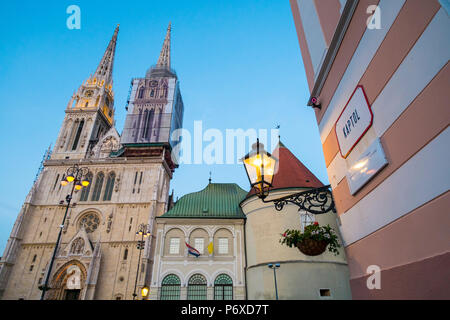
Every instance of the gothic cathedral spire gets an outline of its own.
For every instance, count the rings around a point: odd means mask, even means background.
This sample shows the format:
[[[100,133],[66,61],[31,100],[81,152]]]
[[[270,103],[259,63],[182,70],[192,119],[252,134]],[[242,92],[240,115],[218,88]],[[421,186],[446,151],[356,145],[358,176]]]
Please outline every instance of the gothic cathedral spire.
[[[102,80],[104,80],[106,85],[112,84],[112,79],[113,81],[112,75],[114,59],[117,40],[118,33],[119,29],[119,25],[117,25],[112,38],[109,43],[107,48],[94,74],[91,78],[96,78],[99,83]]]
[[[157,64],[150,67],[143,78],[133,78],[130,91],[130,96],[127,115],[120,142],[124,147],[124,156],[129,157],[146,156],[155,152],[167,152],[165,158],[171,170],[175,169],[176,165],[171,158],[171,153],[169,150],[175,146],[175,142],[172,138],[172,133],[182,128],[182,122],[184,106],[180,90],[180,85],[176,73],[171,67],[171,23],[169,23],[166,34]],[[165,150],[161,149],[163,145]],[[161,151],[154,151],[157,149]]]
[[[52,155],[52,159],[78,159],[86,157],[95,145],[114,125],[114,93],[112,88],[113,82],[113,78],[112,73],[119,26],[118,24],[103,56],[95,72],[84,82],[80,86],[69,102],[66,111],[66,115],[54,151]]]
[[[171,65],[170,61],[171,55],[170,48],[171,50],[171,23],[169,22],[166,35],[160,54],[157,64],[157,67],[164,67],[170,69]]]

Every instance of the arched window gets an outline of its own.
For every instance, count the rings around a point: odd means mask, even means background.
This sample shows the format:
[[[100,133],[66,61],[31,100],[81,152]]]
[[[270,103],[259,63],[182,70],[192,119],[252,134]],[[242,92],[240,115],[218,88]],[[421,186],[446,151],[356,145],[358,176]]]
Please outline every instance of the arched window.
[[[232,280],[228,275],[224,274],[220,274],[215,280],[214,285],[214,299],[217,300],[232,300],[233,298],[233,284]]]
[[[82,120],[79,125],[77,131],[74,141],[73,145],[72,146],[72,150],[76,150],[78,146],[78,144],[83,128],[84,124],[84,120]]]
[[[147,123],[144,134],[144,137],[150,141],[151,137],[149,134],[149,131],[151,134],[151,130],[153,125],[154,114],[154,110],[152,108],[149,113],[149,114],[148,118]]]
[[[93,177],[91,173],[89,173],[87,177],[87,180],[91,183],[88,186],[83,188],[81,192],[80,199],[80,201],[87,201],[88,199],[89,194],[92,183],[92,179]]]
[[[144,97],[144,87],[141,87],[139,90],[138,98],[141,99]]]
[[[108,176],[104,195],[103,200],[106,201],[110,201],[111,199],[115,181],[115,178],[116,176],[114,172],[111,172]]]
[[[34,255],[32,261],[33,264],[36,260],[37,256],[38,255]]]
[[[144,113],[143,124],[143,128],[141,137],[144,138],[145,138],[145,132],[147,131],[148,123],[148,110],[145,110]]]
[[[159,110],[159,112],[156,125],[157,128],[161,127],[162,111],[163,110]],[[154,133],[155,137],[156,135],[157,137],[155,141],[159,141],[159,136],[160,130],[155,130]]]
[[[206,300],[207,298],[207,282],[204,276],[203,276],[199,274],[195,274],[189,279],[188,286],[187,299],[190,300]]]
[[[128,253],[128,249],[125,249],[123,257],[123,260],[127,260]]]
[[[179,277],[173,274],[170,274],[165,277],[162,282],[161,287],[160,300],[179,300],[180,298],[180,285],[181,283]]]
[[[104,175],[101,171],[97,176],[91,199],[91,201],[98,201],[100,197],[102,187],[104,178]]]

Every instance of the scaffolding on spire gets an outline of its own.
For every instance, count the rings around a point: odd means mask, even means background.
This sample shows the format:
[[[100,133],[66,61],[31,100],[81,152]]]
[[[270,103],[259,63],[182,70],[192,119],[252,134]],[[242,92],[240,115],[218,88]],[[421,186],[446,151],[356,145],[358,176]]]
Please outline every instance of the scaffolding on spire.
[[[50,159],[52,153],[51,148],[51,143],[48,148],[45,152],[39,167],[37,173],[33,182],[33,184],[35,184],[39,176],[43,170],[44,166],[44,162]]]

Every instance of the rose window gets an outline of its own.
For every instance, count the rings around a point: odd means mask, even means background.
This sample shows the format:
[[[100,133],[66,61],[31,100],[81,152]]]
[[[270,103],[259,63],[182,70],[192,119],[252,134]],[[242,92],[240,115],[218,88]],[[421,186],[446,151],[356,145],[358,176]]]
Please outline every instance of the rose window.
[[[93,232],[97,229],[100,222],[100,220],[98,216],[94,213],[88,213],[82,217],[79,223],[80,228],[81,227],[83,226],[85,229],[87,233],[89,233]]]

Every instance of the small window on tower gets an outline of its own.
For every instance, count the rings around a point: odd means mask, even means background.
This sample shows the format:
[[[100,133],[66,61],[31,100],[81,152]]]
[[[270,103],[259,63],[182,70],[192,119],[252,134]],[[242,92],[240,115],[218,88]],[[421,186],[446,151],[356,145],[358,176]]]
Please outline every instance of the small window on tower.
[[[60,176],[61,175],[57,174],[55,182],[53,188],[54,191],[56,187],[56,186],[60,180],[59,178]]]
[[[72,150],[76,150],[78,146],[78,144],[83,128],[84,124],[84,120],[82,120],[79,125],[77,130],[73,145],[72,146]]]
[[[140,176],[139,185],[137,192],[138,193],[140,193],[140,189],[142,181],[143,172],[140,172]]]
[[[138,173],[136,170],[134,181],[134,185],[132,191],[133,195],[135,193],[135,189],[138,175]]]
[[[144,97],[144,87],[141,87],[139,91],[139,93],[138,98],[141,99]]]

